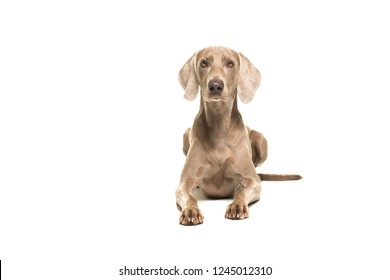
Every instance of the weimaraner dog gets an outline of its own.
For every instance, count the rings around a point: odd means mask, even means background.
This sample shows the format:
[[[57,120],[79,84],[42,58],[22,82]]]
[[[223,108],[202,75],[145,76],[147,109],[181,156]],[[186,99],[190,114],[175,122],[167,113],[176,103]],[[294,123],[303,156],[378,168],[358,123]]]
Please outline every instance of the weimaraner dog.
[[[194,121],[192,128],[187,129],[183,137],[183,151],[186,156],[186,161],[182,173],[180,183],[176,191],[176,201],[181,210],[179,222],[183,225],[195,225],[203,223],[204,217],[198,206],[197,201],[191,192],[196,188],[200,188],[206,197],[213,198],[224,198],[233,197],[232,203],[226,208],[225,219],[244,219],[249,217],[248,205],[260,199],[261,185],[261,180],[296,180],[302,178],[298,175],[257,174],[255,167],[260,165],[267,159],[267,142],[262,134],[245,126],[237,106],[237,95],[244,104],[251,101],[261,81],[261,74],[243,54],[225,47],[209,47],[195,53],[184,65],[179,73],[179,80],[181,85],[185,90],[184,97],[188,100],[194,100],[200,91],[200,109]]]

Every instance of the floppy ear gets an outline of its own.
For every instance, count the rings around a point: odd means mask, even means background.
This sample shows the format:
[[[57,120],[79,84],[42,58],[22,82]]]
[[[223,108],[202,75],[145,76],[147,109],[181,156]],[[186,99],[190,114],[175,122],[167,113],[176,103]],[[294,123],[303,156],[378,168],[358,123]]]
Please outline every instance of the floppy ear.
[[[238,85],[237,89],[240,100],[244,103],[249,103],[253,99],[255,92],[259,86],[261,79],[261,75],[259,71],[255,67],[242,53],[239,53],[240,67],[240,71]]]
[[[196,76],[195,72],[196,60],[197,53],[196,53],[190,58],[189,58],[180,71],[178,77],[181,85],[185,91],[184,97],[188,100],[191,101],[195,99],[199,91],[199,87]]]

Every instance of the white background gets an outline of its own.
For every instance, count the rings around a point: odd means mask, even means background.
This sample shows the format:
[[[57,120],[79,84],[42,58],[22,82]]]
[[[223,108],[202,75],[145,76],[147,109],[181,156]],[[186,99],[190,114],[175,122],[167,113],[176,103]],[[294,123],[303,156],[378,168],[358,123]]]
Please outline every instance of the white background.
[[[118,274],[122,266],[202,268],[211,270],[215,266],[272,266],[273,274],[268,279],[389,279],[389,162],[389,79],[390,73],[389,10],[384,1],[190,1],[0,1],[0,255],[3,279],[129,279]],[[263,182],[262,200],[251,207],[251,217],[244,221],[230,221],[223,218],[228,200],[199,202],[206,219],[202,226],[187,227],[179,226],[174,194],[184,161],[181,149],[182,133],[191,125],[198,108],[198,99],[194,102],[185,101],[176,74],[194,51],[210,45],[224,45],[243,52],[262,73],[263,80],[253,102],[238,105],[246,123],[265,134],[269,143],[269,158],[259,171],[273,173],[300,173],[305,179],[295,182]]]

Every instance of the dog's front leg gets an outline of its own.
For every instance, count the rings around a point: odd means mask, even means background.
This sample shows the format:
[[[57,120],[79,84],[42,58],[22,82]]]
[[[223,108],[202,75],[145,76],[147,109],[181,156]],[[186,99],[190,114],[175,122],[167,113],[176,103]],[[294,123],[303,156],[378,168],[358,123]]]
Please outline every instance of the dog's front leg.
[[[195,180],[182,180],[176,191],[176,203],[180,206],[181,210],[180,218],[179,220],[180,224],[185,225],[193,225],[202,224],[204,219],[203,215],[198,207],[197,200],[193,197],[191,193],[193,189],[197,186]]]
[[[245,219],[249,217],[249,204],[256,201],[260,199],[261,186],[259,180],[255,179],[247,178],[249,179],[242,179],[239,184],[237,188],[235,193],[233,202],[228,206],[225,214],[225,218],[234,220],[241,219]]]

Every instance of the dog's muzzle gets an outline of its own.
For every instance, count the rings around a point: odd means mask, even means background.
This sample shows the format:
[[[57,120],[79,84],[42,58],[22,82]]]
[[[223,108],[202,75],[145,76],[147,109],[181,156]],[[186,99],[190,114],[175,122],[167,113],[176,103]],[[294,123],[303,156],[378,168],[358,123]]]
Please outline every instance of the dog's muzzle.
[[[224,87],[224,82],[222,80],[218,78],[215,78],[211,80],[210,81],[208,84],[209,93],[212,95],[221,95],[223,91]]]

